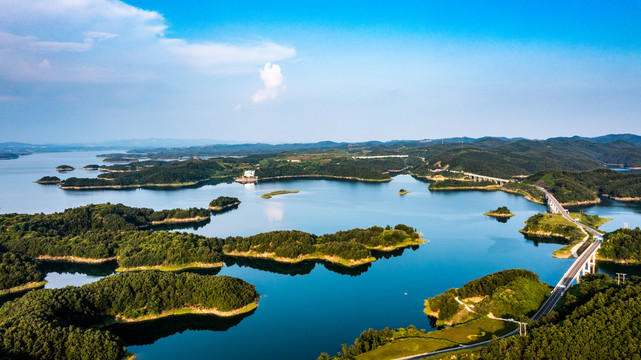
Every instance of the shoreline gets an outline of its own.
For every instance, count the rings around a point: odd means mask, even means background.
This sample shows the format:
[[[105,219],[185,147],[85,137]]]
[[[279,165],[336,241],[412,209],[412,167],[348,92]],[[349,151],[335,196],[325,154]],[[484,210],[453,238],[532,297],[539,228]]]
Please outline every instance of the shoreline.
[[[79,263],[96,264],[108,262],[118,260],[117,256],[115,256],[104,258],[86,258],[74,256],[57,256],[43,255],[40,255],[33,258],[42,261],[49,261],[54,262],[59,261],[66,262]]]
[[[29,290],[38,289],[36,288],[44,287],[47,283],[47,281],[43,280],[44,281],[35,282],[31,282],[13,287],[8,289],[0,290],[0,297],[3,296]]]
[[[188,269],[203,268],[221,268],[225,265],[224,262],[208,263],[192,262],[184,264],[176,265],[154,265],[131,267],[120,267],[116,268],[115,272],[141,271],[154,270],[171,272],[172,271],[179,271]]]
[[[240,205],[240,203],[242,202],[238,201],[231,204],[226,205],[222,206],[209,206],[208,209],[212,211],[222,211],[226,209]]]
[[[346,259],[334,256],[314,253],[313,254],[301,255],[295,258],[287,258],[275,256],[275,253],[259,253],[252,251],[243,252],[235,251],[227,252],[223,251],[225,256],[246,258],[251,259],[266,259],[281,263],[296,264],[305,261],[325,261],[331,263],[348,267],[355,267],[371,263],[379,259],[371,255],[370,257],[356,260],[350,259]],[[385,252],[391,252],[398,249],[405,248],[422,244],[426,241],[420,238],[415,241],[406,241],[401,244],[385,247],[381,246],[373,247],[366,247],[370,250]]]
[[[196,217],[188,218],[168,218],[161,221],[153,221],[152,220],[151,225],[171,224],[188,223],[196,223],[204,221],[208,219],[209,219],[209,217],[205,217],[197,216]]]
[[[492,217],[505,218],[509,218],[514,216],[516,215],[511,213],[507,214],[503,213],[497,213],[488,212],[484,213],[484,215]]]
[[[190,314],[203,315],[213,315],[221,317],[230,317],[243,314],[252,311],[258,307],[258,299],[255,299],[254,301],[240,308],[228,311],[222,311],[215,308],[199,308],[195,306],[185,307],[176,309],[164,310],[160,314],[146,315],[131,319],[117,314],[114,318],[114,322],[106,325],[121,324],[130,324],[170,317]]]
[[[313,178],[330,179],[347,180],[367,182],[388,182],[393,180],[392,178],[384,179],[369,179],[354,177],[345,176],[323,175],[286,175],[282,176],[268,177],[258,178],[257,182],[284,179],[298,179]]]

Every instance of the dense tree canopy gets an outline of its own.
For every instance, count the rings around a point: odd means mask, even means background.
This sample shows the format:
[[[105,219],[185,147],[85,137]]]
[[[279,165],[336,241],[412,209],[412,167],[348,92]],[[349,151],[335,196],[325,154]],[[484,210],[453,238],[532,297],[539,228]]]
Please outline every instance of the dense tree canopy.
[[[598,252],[599,256],[607,259],[629,261],[641,262],[641,229],[638,227],[634,229],[621,228],[613,232],[608,233],[604,236],[604,240]]]
[[[10,252],[5,252],[0,249],[0,290],[5,290],[28,283],[42,281],[44,278],[44,274],[35,261],[28,257]]]
[[[81,287],[67,287],[60,289],[45,289],[33,291],[18,299],[4,304],[0,310],[0,358],[56,359],[121,359],[125,350],[121,341],[110,332],[96,329],[105,322],[104,317],[114,318],[120,316],[130,319],[149,314],[159,314],[165,310],[193,307],[229,311],[241,308],[257,300],[256,288],[240,279],[224,276],[207,276],[188,273],[165,273],[149,271],[117,274]]]

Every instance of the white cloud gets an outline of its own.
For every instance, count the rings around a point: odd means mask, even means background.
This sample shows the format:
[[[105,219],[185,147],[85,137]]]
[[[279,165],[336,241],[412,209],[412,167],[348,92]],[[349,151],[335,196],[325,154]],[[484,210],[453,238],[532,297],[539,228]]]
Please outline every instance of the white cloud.
[[[0,0],[0,78],[21,82],[45,81],[82,82],[127,82],[166,77],[177,72],[222,73],[249,72],[257,65],[293,57],[297,54],[294,48],[270,42],[232,44],[213,42],[194,42],[183,39],[166,37],[165,32],[168,27],[163,16],[157,12],[144,10],[117,0]],[[47,72],[42,71],[43,54],[47,54],[47,61],[57,64]]]
[[[270,100],[275,100],[280,91],[284,89],[283,79],[280,66],[278,65],[267,62],[261,70],[260,68],[260,76],[263,81],[265,88],[257,90],[256,92],[252,97],[253,103],[261,103]]]

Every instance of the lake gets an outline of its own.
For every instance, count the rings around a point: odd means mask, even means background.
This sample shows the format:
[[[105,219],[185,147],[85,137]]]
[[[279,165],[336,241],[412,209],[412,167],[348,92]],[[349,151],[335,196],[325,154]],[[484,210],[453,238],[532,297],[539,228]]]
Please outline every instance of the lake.
[[[267,231],[295,229],[320,234],[360,227],[406,224],[416,228],[428,241],[423,245],[384,257],[370,265],[351,270],[311,262],[297,265],[283,265],[265,261],[230,263],[221,269],[204,271],[238,277],[254,284],[261,295],[258,309],[247,317],[230,319],[188,316],[117,329],[138,359],[171,359],[188,357],[192,359],[315,359],[321,352],[336,353],[342,343],[351,343],[367,328],[405,327],[411,324],[424,329],[433,329],[423,311],[423,300],[471,280],[502,269],[523,268],[536,272],[545,283],[556,284],[573,260],[552,258],[551,252],[561,246],[526,240],[518,231],[527,218],[546,209],[521,197],[500,192],[429,192],[426,184],[406,175],[398,175],[389,183],[365,183],[318,180],[301,180],[258,183],[254,185],[226,184],[179,190],[63,191],[54,186],[32,183],[44,175],[94,177],[99,172],[80,170],[61,174],[53,170],[57,165],[66,164],[79,168],[89,164],[100,164],[95,152],[37,154],[0,162],[0,212],[47,213],[87,204],[108,202],[157,209],[196,207],[206,207],[211,200],[222,195],[238,197],[242,203],[237,209],[212,217],[209,223],[201,227],[181,230],[209,236],[249,235]],[[47,287],[82,285],[113,273],[116,265],[106,264],[101,266],[54,263],[48,264]],[[641,226],[641,206],[606,201],[602,204],[580,209],[588,213],[614,218],[601,228],[610,231],[623,226]],[[500,206],[508,206],[516,216],[503,223],[482,214]],[[600,271],[641,273],[640,268],[599,263]],[[263,200],[259,195],[276,190],[301,190],[296,194],[286,194]],[[401,187],[411,192],[403,196],[397,194]]]

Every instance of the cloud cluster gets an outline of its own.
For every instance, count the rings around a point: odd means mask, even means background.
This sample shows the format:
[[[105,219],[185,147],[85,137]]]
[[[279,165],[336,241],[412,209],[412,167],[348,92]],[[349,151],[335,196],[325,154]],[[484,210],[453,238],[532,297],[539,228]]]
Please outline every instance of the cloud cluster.
[[[265,89],[259,89],[252,97],[252,101],[255,103],[261,103],[270,100],[275,100],[280,91],[284,89],[283,79],[280,66],[278,65],[267,62],[261,70],[260,68],[260,76],[264,84]]]
[[[163,16],[157,12],[144,10],[117,0],[0,0],[0,78],[21,82],[47,81],[52,82],[127,82],[144,80],[161,76],[169,70],[174,71],[193,71],[205,73],[246,72],[267,61],[276,61],[296,56],[295,49],[270,42],[233,44],[210,42],[194,42],[184,39],[167,37],[164,33],[168,27]],[[50,66],[40,66],[44,63]]]

